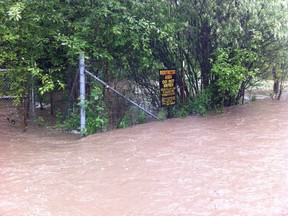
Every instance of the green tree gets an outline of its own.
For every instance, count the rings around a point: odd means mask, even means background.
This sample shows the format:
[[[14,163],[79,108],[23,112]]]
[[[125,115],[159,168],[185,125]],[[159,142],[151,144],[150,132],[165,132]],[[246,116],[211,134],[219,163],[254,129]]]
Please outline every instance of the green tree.
[[[232,1],[228,0],[210,1],[203,0],[199,1],[183,0],[185,1],[172,1],[161,4],[154,1],[147,1],[148,6],[152,4],[154,9],[160,12],[158,14],[152,10],[153,16],[148,12],[148,17],[152,17],[153,21],[157,20],[156,25],[161,31],[166,33],[164,37],[156,37],[151,44],[151,49],[155,58],[160,60],[166,67],[176,67],[180,70],[183,59],[185,62],[185,94],[193,98],[205,89],[206,94],[210,91],[211,97],[218,99],[213,101],[212,107],[215,107],[224,105],[228,106],[239,102],[239,100],[244,98],[245,90],[252,82],[255,77],[264,78],[266,73],[265,66],[272,64],[271,55],[276,52],[281,52],[286,45],[283,44],[284,39],[287,35],[287,1],[277,0],[279,1]],[[280,40],[282,41],[281,46],[278,45]],[[219,65],[225,66],[222,70]],[[159,11],[159,7],[165,8]]]

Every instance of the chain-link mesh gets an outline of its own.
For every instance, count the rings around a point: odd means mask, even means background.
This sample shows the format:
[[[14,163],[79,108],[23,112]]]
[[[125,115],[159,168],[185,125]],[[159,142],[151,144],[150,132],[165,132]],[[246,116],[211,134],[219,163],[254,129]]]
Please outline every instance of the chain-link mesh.
[[[120,128],[122,128],[141,123],[152,121],[154,118],[148,115],[140,109],[132,104],[121,96],[128,98],[145,109],[151,112],[153,111],[150,99],[134,82],[127,80],[108,82],[109,88],[100,83],[90,76],[86,74],[86,93],[85,97],[86,123],[86,133],[88,134]],[[77,73],[73,76],[71,76],[67,82],[67,89],[55,91],[41,95],[37,90],[37,86],[31,87],[29,97],[29,102],[30,112],[34,112],[32,116],[38,118],[37,116],[43,116],[45,122],[47,114],[54,117],[55,120],[68,130],[80,130],[80,119],[79,96],[80,89],[79,78],[79,73]],[[14,102],[16,98],[12,92],[10,86],[13,82],[9,81],[7,74],[9,71],[2,70],[0,73],[0,108],[16,108]],[[120,92],[122,96],[117,95],[110,89],[114,89],[119,92]]]
[[[11,90],[11,83],[12,83],[8,76],[8,71],[3,69],[0,69],[0,108],[10,108],[14,106],[14,103],[13,103],[16,97],[13,94]]]
[[[85,93],[86,91],[85,97],[86,125],[86,133],[88,134],[120,128],[122,128],[141,123],[152,121],[154,118],[148,115],[140,109],[129,102],[127,99],[131,100],[145,109],[151,111],[152,107],[151,103],[144,93],[138,88],[136,84],[131,81],[127,80],[108,82],[106,86],[102,84],[86,73]],[[72,88],[70,88],[67,106],[63,114],[64,125],[70,129],[75,129],[80,130],[79,90],[79,75],[77,74]],[[112,89],[118,91],[122,96],[117,95]]]
[[[86,125],[89,130],[90,112],[92,112],[98,116],[92,117],[98,119],[101,124],[102,122],[101,129],[108,130],[117,128],[121,128],[149,121],[151,121],[153,118],[130,102],[132,101],[147,110],[151,110],[150,104],[147,98],[138,90],[138,94],[137,91],[136,84],[128,80],[117,81],[108,83],[107,82],[108,86],[104,86],[93,78],[86,75],[87,81],[86,83],[89,87],[86,93],[87,102],[86,100],[87,120]],[[114,92],[116,91],[120,93],[120,95]]]

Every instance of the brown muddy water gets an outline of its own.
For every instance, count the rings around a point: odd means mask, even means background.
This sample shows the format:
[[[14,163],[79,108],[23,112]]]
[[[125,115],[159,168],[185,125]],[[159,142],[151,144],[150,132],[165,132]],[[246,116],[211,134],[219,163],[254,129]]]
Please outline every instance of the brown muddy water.
[[[155,215],[159,216],[176,215],[202,216],[215,215],[283,216],[288,214],[288,103],[269,100],[260,100],[252,103],[233,107],[218,115],[212,114],[206,117],[189,117],[149,123],[133,127],[95,135],[79,140],[73,136],[39,129],[31,129],[25,134],[21,133],[19,128],[10,126],[5,120],[0,122],[0,216],[128,216]]]

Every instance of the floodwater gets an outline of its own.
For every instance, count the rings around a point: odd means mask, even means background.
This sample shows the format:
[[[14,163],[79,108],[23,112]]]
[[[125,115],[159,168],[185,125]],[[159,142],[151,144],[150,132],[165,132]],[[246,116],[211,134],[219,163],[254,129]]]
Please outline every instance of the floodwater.
[[[57,132],[31,129],[24,135],[19,128],[10,126],[5,120],[0,122],[1,135],[0,140],[0,216],[139,216],[143,215],[162,216],[178,215],[201,216],[227,216],[245,215],[254,216],[281,216],[288,215],[288,103],[269,100],[259,100],[252,103],[227,109],[223,114],[212,114],[206,117],[189,117],[149,123],[128,128],[91,136],[80,140],[70,135],[61,134]]]

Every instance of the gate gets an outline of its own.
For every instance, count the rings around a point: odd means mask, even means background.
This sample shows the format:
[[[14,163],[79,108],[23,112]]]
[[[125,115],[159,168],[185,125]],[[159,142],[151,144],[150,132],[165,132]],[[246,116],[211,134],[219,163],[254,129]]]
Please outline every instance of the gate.
[[[84,55],[80,55],[80,68],[79,66],[80,80],[80,129],[82,136],[87,133],[90,135],[91,131],[87,131],[88,127],[88,124],[94,124],[105,125],[107,126],[101,129],[107,130],[116,128],[129,126],[134,124],[143,123],[157,118],[152,112],[149,103],[139,89],[137,91],[135,86],[130,80],[123,80],[115,82],[107,83],[102,80],[94,74],[85,69]],[[89,115],[91,116],[91,110],[93,113],[93,108],[95,113],[94,122]]]

